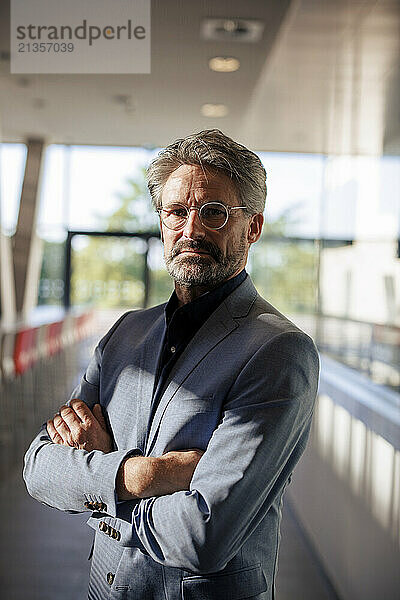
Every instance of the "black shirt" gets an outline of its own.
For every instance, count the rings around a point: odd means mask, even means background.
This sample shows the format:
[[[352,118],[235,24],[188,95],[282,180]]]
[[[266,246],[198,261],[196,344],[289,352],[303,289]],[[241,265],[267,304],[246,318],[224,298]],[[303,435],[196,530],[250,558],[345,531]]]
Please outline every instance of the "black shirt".
[[[154,413],[168,376],[174,364],[195,334],[224,299],[246,279],[247,274],[244,268],[237,276],[224,282],[212,290],[203,294],[191,302],[179,307],[175,290],[172,294],[165,308],[165,332],[162,343],[153,392],[152,415]]]

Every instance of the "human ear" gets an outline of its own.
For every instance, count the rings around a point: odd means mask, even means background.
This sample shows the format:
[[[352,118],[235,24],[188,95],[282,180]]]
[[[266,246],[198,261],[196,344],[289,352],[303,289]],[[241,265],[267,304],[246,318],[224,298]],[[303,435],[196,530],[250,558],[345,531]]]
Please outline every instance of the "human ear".
[[[249,224],[248,235],[248,242],[251,244],[255,242],[259,239],[261,235],[264,218],[261,213],[256,213],[258,214],[253,215]]]
[[[160,234],[161,242],[164,243],[164,239],[163,232],[161,216],[159,216],[159,220]]]

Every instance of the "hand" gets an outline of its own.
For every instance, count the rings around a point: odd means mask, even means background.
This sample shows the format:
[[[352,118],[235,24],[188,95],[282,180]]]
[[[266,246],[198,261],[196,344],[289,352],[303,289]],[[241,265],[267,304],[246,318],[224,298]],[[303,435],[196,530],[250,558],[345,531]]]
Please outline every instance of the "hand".
[[[137,456],[129,458],[121,464],[117,477],[117,494],[120,500],[126,500],[171,494],[177,491],[188,490],[195,469],[204,451],[199,449],[188,449],[180,451],[171,451],[159,457],[149,457]]]
[[[88,451],[97,450],[107,453],[112,451],[112,439],[108,431],[107,427],[100,404],[94,404],[93,413],[86,404],[78,399],[72,399],[69,406],[63,405],[60,409],[60,413],[55,415],[53,419],[47,421],[47,431],[52,441],[57,444],[65,445]]]

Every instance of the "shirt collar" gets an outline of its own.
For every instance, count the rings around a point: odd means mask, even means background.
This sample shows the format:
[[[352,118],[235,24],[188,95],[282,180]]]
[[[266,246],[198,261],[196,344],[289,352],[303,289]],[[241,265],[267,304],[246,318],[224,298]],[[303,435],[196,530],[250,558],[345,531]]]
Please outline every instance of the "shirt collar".
[[[165,316],[167,327],[174,315],[184,318],[188,318],[192,321],[200,323],[204,322],[223,300],[246,279],[247,273],[244,268],[240,273],[233,278],[229,279],[210,291],[203,294],[191,302],[179,307],[175,290],[172,294],[165,308]]]

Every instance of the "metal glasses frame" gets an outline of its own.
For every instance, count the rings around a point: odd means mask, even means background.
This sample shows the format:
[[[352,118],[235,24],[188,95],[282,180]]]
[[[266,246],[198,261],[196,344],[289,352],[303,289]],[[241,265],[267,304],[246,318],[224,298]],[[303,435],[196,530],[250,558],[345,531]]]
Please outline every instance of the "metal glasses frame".
[[[156,210],[159,214],[162,222],[168,229],[175,231],[179,231],[185,227],[189,217],[191,211],[193,210],[198,211],[200,221],[203,227],[213,231],[218,230],[224,227],[228,221],[231,214],[231,211],[239,209],[246,209],[246,206],[237,206],[231,207],[218,202],[209,202],[204,204],[200,207],[188,207],[187,205],[179,203],[174,204],[174,209],[178,207],[183,208],[186,212],[186,218],[184,222],[181,226],[175,228],[168,226],[165,222],[163,218],[162,213],[168,211],[164,208],[160,207]],[[203,209],[210,205],[216,205],[222,207],[226,212],[226,217],[224,223],[218,227],[210,227],[204,224],[201,216]]]

